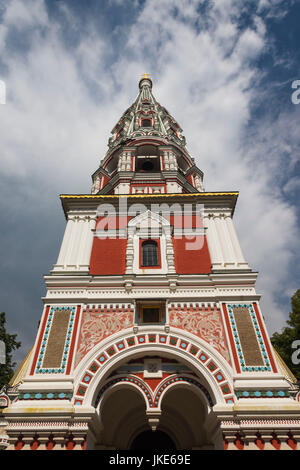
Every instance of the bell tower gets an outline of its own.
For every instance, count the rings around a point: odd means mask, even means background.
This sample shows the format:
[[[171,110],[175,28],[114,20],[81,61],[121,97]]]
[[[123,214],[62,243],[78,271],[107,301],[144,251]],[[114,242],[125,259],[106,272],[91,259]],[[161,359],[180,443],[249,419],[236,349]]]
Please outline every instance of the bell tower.
[[[97,170],[93,175],[93,181],[92,194],[159,194],[192,193],[196,190],[203,193],[203,173],[195,165],[186,148],[186,142],[179,125],[166,109],[157,102],[152,93],[152,81],[146,73],[139,82],[139,94],[132,106],[125,112],[112,131],[112,135],[108,143],[108,151]]]
[[[299,393],[294,379],[273,350],[259,304],[260,297],[255,288],[257,276],[244,257],[233,222],[234,212],[238,197],[238,191],[206,192],[203,183],[203,174],[188,151],[181,127],[165,108],[158,103],[152,92],[152,79],[145,73],[138,84],[138,96],[113,128],[106,153],[92,177],[91,194],[62,194],[60,198],[66,219],[66,227],[57,261],[45,279],[47,289],[39,328],[33,348],[10,385],[14,392],[6,395],[6,406],[1,413],[5,421],[6,445],[9,450],[46,449],[166,450],[239,449],[299,449],[300,429],[300,412]]]

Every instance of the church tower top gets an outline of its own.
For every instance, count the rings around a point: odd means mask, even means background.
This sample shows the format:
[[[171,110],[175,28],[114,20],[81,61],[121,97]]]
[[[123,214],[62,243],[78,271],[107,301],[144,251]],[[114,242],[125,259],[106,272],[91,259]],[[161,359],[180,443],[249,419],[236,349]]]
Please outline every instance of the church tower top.
[[[112,130],[108,143],[108,150],[93,178],[92,194],[131,194],[133,190],[139,192],[150,191],[172,193],[203,191],[203,173],[195,166],[194,161],[186,148],[186,140],[178,123],[170,113],[155,98],[152,92],[153,83],[148,73],[144,73],[139,81],[139,94],[133,103],[123,114]],[[143,184],[141,188],[136,187]]]
[[[144,73],[139,82],[139,94],[134,102],[125,112],[112,130],[112,135],[108,143],[109,149],[113,148],[125,139],[147,136],[152,136],[164,139],[169,142],[173,142],[185,148],[186,142],[185,138],[182,134],[182,129],[176,121],[165,108],[158,103],[152,92],[153,83],[148,73]]]
[[[152,90],[152,81],[149,74],[148,73],[144,73],[139,83],[139,88],[141,89],[142,86],[150,86]]]

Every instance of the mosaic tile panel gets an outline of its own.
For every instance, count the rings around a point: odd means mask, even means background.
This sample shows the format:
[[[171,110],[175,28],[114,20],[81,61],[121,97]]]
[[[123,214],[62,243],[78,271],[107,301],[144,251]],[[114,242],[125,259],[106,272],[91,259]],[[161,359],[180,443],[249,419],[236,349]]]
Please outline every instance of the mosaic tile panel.
[[[73,329],[76,311],[76,307],[51,307],[48,317],[40,348],[35,372],[38,374],[42,373],[43,374],[52,373],[57,374],[66,372],[67,362],[70,348]]]
[[[237,352],[238,359],[242,372],[248,372],[271,371],[271,366],[267,351],[256,315],[255,311],[252,304],[229,304],[227,306],[230,324]],[[249,325],[248,332],[251,337],[251,342],[247,342],[246,338],[247,330],[245,324]],[[245,313],[247,320],[243,323],[239,317]],[[255,351],[255,355],[250,350],[251,344]]]

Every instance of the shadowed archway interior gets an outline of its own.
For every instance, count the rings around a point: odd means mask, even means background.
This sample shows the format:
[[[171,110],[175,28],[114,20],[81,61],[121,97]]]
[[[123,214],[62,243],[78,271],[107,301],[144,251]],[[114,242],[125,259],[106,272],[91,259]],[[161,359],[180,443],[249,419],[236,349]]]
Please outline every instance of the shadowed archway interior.
[[[157,451],[165,451],[169,450],[171,451],[176,450],[176,446],[172,439],[168,435],[168,434],[162,431],[158,430],[154,432],[150,430],[149,431],[145,431],[136,436],[132,443],[130,450],[151,450],[155,449]]]
[[[140,389],[131,384],[120,381],[107,389],[102,400],[99,405],[99,416],[101,423],[101,430],[95,448],[102,449],[137,450],[159,450],[163,451],[170,450],[207,449],[214,448],[214,444],[208,435],[206,424],[210,407],[203,393],[191,383],[178,383],[174,385],[163,394],[160,408],[153,414],[153,410],[148,410],[146,404],[145,397]],[[138,362],[131,364],[127,364],[126,368],[138,367]]]

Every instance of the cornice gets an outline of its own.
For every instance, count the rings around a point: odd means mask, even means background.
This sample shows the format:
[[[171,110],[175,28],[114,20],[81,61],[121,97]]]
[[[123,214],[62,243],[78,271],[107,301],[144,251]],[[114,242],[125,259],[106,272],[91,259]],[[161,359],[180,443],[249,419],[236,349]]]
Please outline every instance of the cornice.
[[[210,288],[180,289],[174,290],[169,288],[153,289],[146,288],[142,289],[134,288],[129,292],[124,286],[117,289],[52,289],[48,290],[46,297],[41,298],[46,305],[67,304],[71,303],[80,304],[91,304],[124,303],[133,302],[137,299],[149,300],[154,298],[163,300],[167,299],[169,303],[171,302],[187,304],[203,303],[204,302],[216,303],[234,301],[238,303],[248,301],[259,301],[260,297],[253,288],[230,288],[225,289],[217,288]]]
[[[169,197],[194,197],[192,196],[201,197],[207,197],[230,196],[234,196],[238,198],[239,192],[235,191],[236,192],[208,192],[186,193],[153,194],[151,195],[147,194],[147,195],[143,194],[135,195],[109,195],[77,194],[61,194],[60,197],[62,199],[94,199],[109,198],[113,198],[117,199],[126,197],[127,198],[149,198],[153,197],[157,198],[158,197],[162,198]]]
[[[116,206],[127,200],[132,204],[136,201],[142,201],[146,204],[156,203],[160,201],[162,203],[167,201],[171,204],[176,203],[192,203],[207,204],[216,209],[224,210],[225,207],[233,216],[239,192],[235,191],[230,192],[208,192],[186,193],[143,194],[130,194],[126,195],[104,194],[99,194],[95,195],[91,194],[61,194],[60,198],[65,215],[66,215],[70,209],[83,209],[87,207],[91,210],[96,209],[100,203],[109,203]]]
[[[115,276],[107,276],[71,275],[67,273],[59,275],[55,274],[44,276],[45,283],[48,289],[64,288],[69,289],[123,289],[125,284],[131,285],[132,289],[159,289],[164,288],[169,289],[170,285],[176,286],[176,289],[198,289],[233,288],[254,288],[257,277],[257,272],[243,272],[235,273],[225,272],[223,273],[200,275],[178,275],[174,274],[166,275],[139,275],[137,278],[135,275]]]

